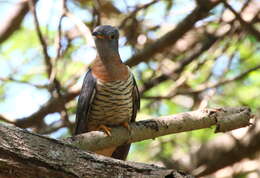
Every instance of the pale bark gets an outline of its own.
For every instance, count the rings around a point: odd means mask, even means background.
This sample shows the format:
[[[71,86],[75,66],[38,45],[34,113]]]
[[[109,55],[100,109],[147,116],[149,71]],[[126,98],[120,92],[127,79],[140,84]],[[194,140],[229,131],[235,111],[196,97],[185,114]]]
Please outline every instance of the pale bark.
[[[48,138],[40,135],[34,134],[16,127],[0,125],[0,177],[17,178],[51,178],[57,177],[61,178],[66,177],[66,178],[77,177],[88,177],[92,178],[97,177],[156,177],[154,178],[163,177],[177,177],[181,178],[186,177],[192,177],[180,172],[152,165],[132,162],[122,161],[90,153],[69,145],[64,144],[57,140]]]
[[[252,116],[249,108],[219,108],[217,109],[205,109],[152,119],[152,120],[141,121],[131,124],[131,134],[124,128],[112,128],[112,136],[106,136],[103,132],[95,131],[60,141],[32,133],[15,127],[0,125],[0,173],[1,177],[20,177],[18,178],[29,177],[167,177],[193,177],[177,171],[151,165],[117,160],[90,153],[77,148],[71,144],[76,145],[88,150],[96,150],[107,147],[119,145],[128,142],[135,142],[168,134],[209,127],[213,125],[217,125],[216,131],[225,131],[250,125],[249,121]]]
[[[206,109],[199,110],[177,114],[176,115],[164,116],[157,118],[136,122],[131,124],[131,133],[126,129],[122,127],[118,127],[112,128],[111,136],[107,136],[104,132],[99,131],[95,131],[79,135],[78,136],[65,139],[64,142],[70,144],[75,145],[83,149],[94,151],[113,146],[121,145],[127,143],[131,143],[149,139],[153,139],[157,137],[169,134],[177,133],[199,129],[206,128],[216,125],[216,132],[224,132],[243,127],[250,125],[251,112],[249,108],[243,107],[239,107],[237,108],[228,108]]]

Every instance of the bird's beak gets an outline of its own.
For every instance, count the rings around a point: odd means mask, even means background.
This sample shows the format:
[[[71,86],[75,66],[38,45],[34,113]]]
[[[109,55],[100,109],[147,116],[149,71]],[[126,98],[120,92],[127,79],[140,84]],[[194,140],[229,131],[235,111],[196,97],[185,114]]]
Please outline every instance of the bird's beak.
[[[97,38],[101,39],[105,39],[105,36],[99,32],[94,32],[91,34]]]

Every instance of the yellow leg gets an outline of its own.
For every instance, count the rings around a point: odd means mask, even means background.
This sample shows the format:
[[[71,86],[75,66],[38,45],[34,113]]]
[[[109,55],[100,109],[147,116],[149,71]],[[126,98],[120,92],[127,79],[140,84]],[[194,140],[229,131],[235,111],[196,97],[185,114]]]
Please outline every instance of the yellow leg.
[[[128,122],[124,122],[123,121],[122,126],[128,130],[130,132],[131,132],[131,128]]]
[[[109,136],[111,136],[111,131],[112,129],[102,124],[103,125],[99,125],[98,130],[102,130],[103,131]]]

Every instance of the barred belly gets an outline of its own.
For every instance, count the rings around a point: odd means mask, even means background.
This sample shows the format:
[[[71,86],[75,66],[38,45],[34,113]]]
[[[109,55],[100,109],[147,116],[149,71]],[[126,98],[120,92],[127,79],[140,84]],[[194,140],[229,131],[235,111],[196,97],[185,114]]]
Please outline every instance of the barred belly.
[[[131,73],[126,81],[118,81],[102,83],[103,82],[98,81],[96,85],[96,93],[90,108],[89,115],[88,130],[95,130],[99,125],[103,124],[107,126],[119,125],[125,122],[130,122],[132,116],[133,104],[133,99],[132,95],[133,87],[133,77]]]

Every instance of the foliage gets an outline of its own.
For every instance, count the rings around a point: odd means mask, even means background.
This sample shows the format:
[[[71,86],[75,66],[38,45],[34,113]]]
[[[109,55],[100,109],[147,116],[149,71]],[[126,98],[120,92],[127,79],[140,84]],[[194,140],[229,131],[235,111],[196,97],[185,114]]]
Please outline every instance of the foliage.
[[[21,126],[39,133],[49,135],[56,138],[70,135],[72,131],[76,108],[76,97],[82,83],[82,77],[90,63],[95,57],[95,52],[89,31],[99,24],[109,24],[118,26],[121,34],[120,43],[120,51],[122,59],[133,68],[142,97],[141,110],[138,116],[139,120],[149,117],[173,114],[205,107],[230,106],[247,105],[255,112],[259,114],[260,102],[260,62],[260,47],[259,38],[253,30],[258,30],[256,5],[258,0],[246,1],[233,0],[228,2],[241,17],[250,16],[251,18],[246,20],[246,25],[234,16],[227,4],[221,2],[208,13],[206,11],[203,20],[197,19],[195,24],[190,27],[189,22],[182,28],[188,32],[177,37],[177,41],[172,44],[169,38],[167,45],[163,46],[160,40],[184,22],[186,17],[195,11],[199,1],[181,1],[177,0],[151,1],[95,1],[81,0],[61,1],[67,6],[63,6],[56,1],[47,1],[39,0],[36,7],[41,32],[46,43],[47,52],[50,58],[52,73],[48,74],[46,60],[42,49],[44,45],[39,42],[39,37],[33,19],[33,13],[28,12],[21,25],[14,34],[1,43],[0,50],[0,106],[1,120],[8,120],[15,124],[19,118],[28,119],[36,113],[41,111],[41,106],[47,106],[51,99],[58,97],[61,101],[68,96],[74,96],[67,100],[65,105],[53,111],[49,108],[41,116],[42,120],[36,125]],[[173,165],[180,159],[197,150],[203,144],[218,137],[211,129],[201,130],[167,136],[153,140],[147,140],[133,145],[129,159],[134,161],[151,162],[167,165],[170,161]],[[5,10],[11,9],[16,5],[12,2],[8,5],[0,6],[2,16],[6,16]],[[152,55],[148,57],[143,52],[151,46],[157,45]],[[60,88],[53,83],[53,77],[59,81]],[[61,29],[59,29],[59,20],[62,15]],[[242,169],[239,177],[245,177]],[[138,55],[143,55],[143,60],[139,60]],[[1,23],[8,23],[4,18]],[[62,95],[58,96],[54,93],[58,92]],[[260,159],[255,156],[251,159]],[[206,4],[212,4],[211,0]]]

